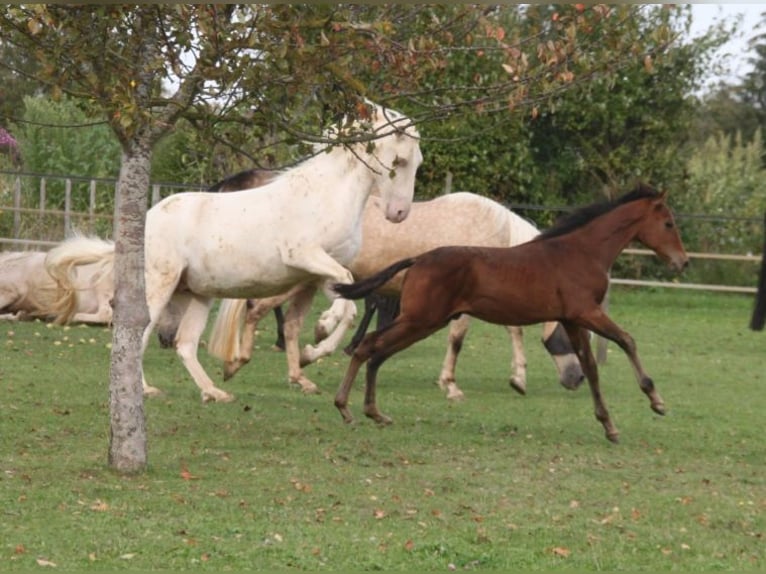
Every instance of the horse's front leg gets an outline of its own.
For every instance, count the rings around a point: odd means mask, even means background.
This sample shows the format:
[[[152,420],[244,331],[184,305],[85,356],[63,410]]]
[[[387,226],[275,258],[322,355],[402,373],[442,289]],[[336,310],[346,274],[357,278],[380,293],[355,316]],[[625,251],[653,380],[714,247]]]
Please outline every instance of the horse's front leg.
[[[467,332],[470,320],[470,315],[464,314],[458,318],[451,321],[449,326],[447,350],[443,362],[438,382],[439,387],[447,392],[447,399],[455,401],[464,399],[464,394],[456,383],[455,373],[457,358],[462,348],[463,342]]]
[[[578,356],[589,385],[594,405],[595,417],[602,424],[607,439],[614,443],[618,442],[619,433],[611,420],[600,390],[599,377],[596,359],[592,352],[589,334],[585,328],[574,324],[563,324],[570,339],[573,348]]]
[[[599,308],[587,317],[589,328],[598,334],[618,344],[628,357],[640,388],[649,398],[651,408],[658,414],[664,415],[666,411],[664,402],[656,389],[653,381],[644,370],[639,359],[635,342],[633,338],[616,324]]]
[[[288,379],[290,383],[299,385],[304,393],[309,394],[319,393],[318,386],[304,375],[301,367],[299,343],[299,336],[305,317],[309,310],[316,290],[316,285],[312,283],[306,283],[293,290],[289,306],[285,315],[284,328],[286,357],[288,368]]]

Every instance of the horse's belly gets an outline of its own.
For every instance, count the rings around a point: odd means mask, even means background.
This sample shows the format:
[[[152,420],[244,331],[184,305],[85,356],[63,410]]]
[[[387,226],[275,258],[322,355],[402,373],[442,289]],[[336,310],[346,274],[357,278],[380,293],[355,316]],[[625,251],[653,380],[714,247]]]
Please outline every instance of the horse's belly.
[[[284,266],[274,267],[261,267],[261,272],[257,271],[258,267],[254,267],[252,272],[246,265],[215,269],[203,269],[188,268],[182,282],[181,289],[187,289],[197,294],[220,298],[259,298],[282,294],[295,285],[310,278],[304,273],[300,273]]]
[[[277,257],[262,259],[242,256],[232,258],[226,257],[224,253],[219,253],[215,256],[209,256],[188,266],[181,280],[180,288],[210,297],[223,297],[235,299],[269,297],[283,293],[298,283],[310,278],[304,271],[287,267]]]

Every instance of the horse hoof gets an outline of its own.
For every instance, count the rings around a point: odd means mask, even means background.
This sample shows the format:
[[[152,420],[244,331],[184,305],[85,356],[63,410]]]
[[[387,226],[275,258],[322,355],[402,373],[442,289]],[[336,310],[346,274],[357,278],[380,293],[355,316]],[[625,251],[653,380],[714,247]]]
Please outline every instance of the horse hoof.
[[[321,394],[321,392],[319,388],[315,385],[307,385],[302,387],[302,393],[308,395]]]
[[[665,405],[661,403],[657,403],[651,405],[652,410],[656,413],[664,416],[666,413]]]
[[[517,377],[511,377],[509,384],[515,391],[522,395],[526,395],[526,386],[525,382],[520,381]]]
[[[376,411],[370,412],[364,414],[376,422],[378,425],[385,426],[389,425],[393,423],[393,419],[383,414]]]
[[[203,403],[215,402],[228,403],[234,401],[234,396],[218,389],[215,390],[218,392],[202,392],[202,399]]]
[[[619,442],[619,433],[615,432],[613,433],[607,433],[606,436],[607,440],[608,440],[614,444],[618,444]]]
[[[152,396],[159,396],[163,394],[161,390],[155,387],[147,386],[143,388],[143,395],[151,397]]]

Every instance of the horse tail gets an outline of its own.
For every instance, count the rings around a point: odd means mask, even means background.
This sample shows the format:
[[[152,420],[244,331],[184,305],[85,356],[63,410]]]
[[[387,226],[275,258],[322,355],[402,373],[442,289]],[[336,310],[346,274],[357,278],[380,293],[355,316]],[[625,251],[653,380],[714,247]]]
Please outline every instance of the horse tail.
[[[54,318],[55,323],[62,324],[70,322],[77,311],[78,297],[78,287],[75,283],[75,268],[82,265],[98,264],[100,268],[94,279],[94,284],[103,279],[108,273],[113,273],[114,257],[114,245],[111,241],[77,235],[70,239],[66,240],[50,250],[46,256],[45,265],[46,270],[56,283],[58,287],[58,296],[45,311],[45,314]]]
[[[247,311],[247,299],[222,299],[220,306],[208,340],[207,350],[210,355],[227,362],[237,359],[240,355],[240,340],[243,322]]]
[[[766,322],[766,216],[765,214],[764,227],[764,243],[762,253],[762,259],[759,274],[755,304],[750,324],[750,328],[755,331],[762,331]]]
[[[333,290],[342,297],[346,299],[360,299],[382,286],[401,271],[412,266],[416,261],[416,257],[403,259],[397,262],[377,273],[363,280],[350,284],[345,284],[337,283],[332,286]]]

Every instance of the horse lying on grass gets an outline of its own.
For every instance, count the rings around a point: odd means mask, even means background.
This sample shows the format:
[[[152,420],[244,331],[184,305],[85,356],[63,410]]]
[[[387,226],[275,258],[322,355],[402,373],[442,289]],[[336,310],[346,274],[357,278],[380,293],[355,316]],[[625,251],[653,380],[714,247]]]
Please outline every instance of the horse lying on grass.
[[[0,319],[17,320],[40,318],[47,319],[59,317],[57,302],[60,296],[56,278],[50,275],[45,266],[46,257],[50,254],[38,250],[24,252],[8,252],[0,254],[0,313]],[[110,304],[114,289],[111,269],[99,264],[78,265],[77,268],[67,270],[71,275],[76,294],[67,301],[67,315],[70,321],[95,324],[110,324],[112,319],[112,310]],[[108,250],[113,248],[112,243],[98,241],[97,246]],[[82,241],[83,245],[90,242],[88,238],[78,236],[67,241]],[[54,254],[60,248],[60,244],[51,250]]]

